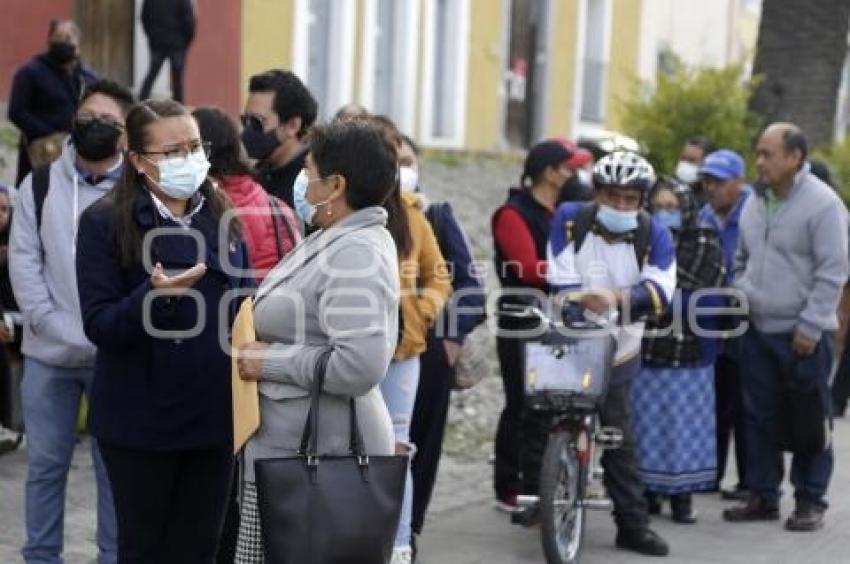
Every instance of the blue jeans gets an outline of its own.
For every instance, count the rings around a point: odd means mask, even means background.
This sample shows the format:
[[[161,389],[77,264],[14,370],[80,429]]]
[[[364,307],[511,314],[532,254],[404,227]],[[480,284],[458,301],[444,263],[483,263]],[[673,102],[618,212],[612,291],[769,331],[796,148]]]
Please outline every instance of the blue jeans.
[[[747,420],[747,483],[752,493],[772,503],[778,503],[784,472],[782,424],[783,420],[783,391],[793,379],[807,379],[818,387],[825,411],[829,413],[830,395],[828,381],[833,360],[833,334],[824,333],[813,355],[803,358],[796,356],[792,348],[793,334],[763,334],[751,327],[743,338],[742,371],[744,394],[744,408]],[[795,497],[826,507],[825,496],[833,469],[833,451],[832,446],[814,455],[794,454],[791,473],[791,482],[795,489]]]
[[[384,400],[388,408],[393,424],[396,442],[405,445],[409,448],[410,459],[415,455],[415,446],[410,441],[410,426],[418,387],[420,372],[420,361],[419,357],[406,360],[391,362],[387,374],[380,387]],[[409,464],[405,485],[404,498],[399,526],[394,545],[398,547],[407,547],[411,545],[411,530],[413,491],[412,477]]]
[[[62,562],[65,499],[68,474],[76,441],[76,425],[81,395],[90,392],[94,371],[89,368],[65,368],[50,366],[30,358],[25,358],[22,391],[23,412],[27,438],[28,471],[25,495],[27,541],[21,553],[27,564],[57,564]],[[92,439],[92,454],[97,484],[97,540],[100,564],[113,564],[117,562],[117,528],[112,496],[106,472],[96,442]]]

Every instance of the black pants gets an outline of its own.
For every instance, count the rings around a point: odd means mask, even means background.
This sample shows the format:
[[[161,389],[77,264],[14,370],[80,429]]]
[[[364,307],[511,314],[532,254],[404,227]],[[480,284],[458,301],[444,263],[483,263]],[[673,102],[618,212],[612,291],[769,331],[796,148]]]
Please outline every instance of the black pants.
[[[419,383],[411,422],[410,433],[411,442],[417,446],[417,453],[412,462],[413,492],[412,529],[417,535],[422,533],[425,515],[432,496],[438,470],[449,407],[454,371],[449,365],[442,339],[437,339],[432,330],[428,339],[428,348],[420,357],[421,366]]]
[[[716,412],[718,472],[717,484],[722,483],[727,465],[730,439],[734,436],[736,466],[738,477],[737,489],[746,489],[746,461],[747,457],[746,420],[743,404],[743,391],[740,366],[739,360],[726,355],[720,355],[717,360],[715,367]]]
[[[631,388],[632,381],[640,366],[640,361],[634,361],[615,369],[601,415],[601,425],[619,428],[623,434],[623,443],[620,448],[605,451],[602,457],[602,465],[605,473],[604,482],[606,489],[614,504],[614,516],[617,526],[622,529],[641,529],[647,527],[649,523],[647,500],[644,495],[645,488],[640,474],[636,451],[636,444],[632,429],[630,408]]]
[[[525,409],[523,367],[523,341],[516,339],[500,337],[497,340],[497,350],[501,368],[505,398],[505,405],[499,420],[495,444],[494,490],[499,498],[518,494],[537,495],[539,487],[540,464],[548,436],[551,419],[548,415]]]
[[[171,86],[173,99],[181,103],[184,101],[183,78],[187,53],[186,49],[170,51],[171,52],[151,50],[149,71],[143,83],[139,96],[140,100],[144,100],[149,98],[153,85],[166,59],[170,61],[171,77]]]
[[[129,449],[101,444],[101,450],[113,492],[118,526],[119,564],[211,564],[215,562],[227,502],[232,484],[234,458],[230,449],[164,452]]]
[[[217,564],[233,564],[236,553],[236,549],[240,522],[240,511],[238,498],[240,473],[238,464],[234,466],[233,477],[233,485],[228,500],[227,505],[217,559]]]

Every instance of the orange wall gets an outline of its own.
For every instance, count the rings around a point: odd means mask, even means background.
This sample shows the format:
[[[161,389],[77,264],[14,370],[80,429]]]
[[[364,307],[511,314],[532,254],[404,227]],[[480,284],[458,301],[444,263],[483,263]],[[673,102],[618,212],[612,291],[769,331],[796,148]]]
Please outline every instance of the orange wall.
[[[241,24],[242,2],[233,0],[198,0],[198,27],[195,40],[191,47],[188,57],[186,76],[186,89],[187,103],[191,105],[217,105],[235,117],[240,113],[241,59]]]
[[[13,76],[17,69],[35,55],[42,52],[46,49],[48,27],[50,19],[66,19],[73,16],[73,0],[2,0],[0,10],[0,100],[8,100]]]

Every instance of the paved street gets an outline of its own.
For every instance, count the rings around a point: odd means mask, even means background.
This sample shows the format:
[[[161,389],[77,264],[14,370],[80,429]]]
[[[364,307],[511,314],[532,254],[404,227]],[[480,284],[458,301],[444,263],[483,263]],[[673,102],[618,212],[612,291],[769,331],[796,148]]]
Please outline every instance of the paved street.
[[[716,496],[700,496],[696,503],[701,515],[701,523],[693,528],[677,525],[664,518],[656,519],[655,526],[671,543],[674,555],[664,561],[668,564],[792,564],[839,564],[850,562],[850,490],[850,422],[839,421],[837,425],[837,467],[831,495],[832,506],[825,529],[815,534],[794,534],[783,532],[780,523],[732,526],[719,520],[723,505]],[[443,466],[429,523],[420,544],[421,552],[420,564],[529,564],[542,562],[538,529],[526,530],[509,524],[507,517],[491,508],[490,469],[485,460],[466,462],[448,459]],[[94,558],[93,501],[94,491],[87,441],[78,447],[69,481],[66,535],[66,562],[73,564],[92,562]],[[0,458],[0,564],[20,563],[19,546],[23,537],[23,493],[25,474],[25,452],[17,452]],[[617,551],[613,548],[614,528],[607,513],[591,514],[583,564],[621,564],[649,561],[644,558]],[[782,511],[786,516],[792,503],[787,498]]]

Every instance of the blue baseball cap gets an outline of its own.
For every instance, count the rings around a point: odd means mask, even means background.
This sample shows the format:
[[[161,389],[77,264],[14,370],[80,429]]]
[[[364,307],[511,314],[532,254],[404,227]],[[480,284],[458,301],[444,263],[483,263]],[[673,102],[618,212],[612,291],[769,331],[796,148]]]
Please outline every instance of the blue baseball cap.
[[[702,166],[699,171],[700,175],[713,177],[722,180],[726,180],[740,178],[744,177],[745,166],[743,158],[737,153],[726,149],[722,149],[709,154],[705,159]]]

